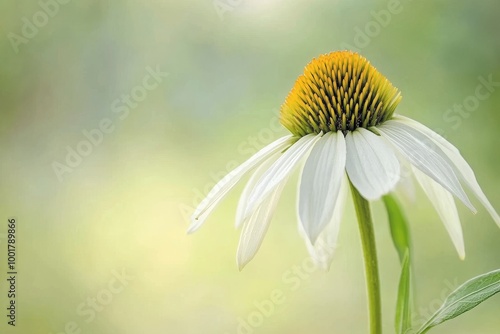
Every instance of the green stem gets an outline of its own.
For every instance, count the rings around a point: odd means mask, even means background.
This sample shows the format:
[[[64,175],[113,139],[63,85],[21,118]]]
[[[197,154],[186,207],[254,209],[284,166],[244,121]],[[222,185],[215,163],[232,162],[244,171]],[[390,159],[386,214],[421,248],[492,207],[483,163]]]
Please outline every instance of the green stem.
[[[351,187],[351,191],[356,211],[361,238],[364,258],[366,279],[370,319],[370,334],[382,334],[381,302],[380,293],[380,286],[378,268],[375,239],[369,203],[350,182]]]

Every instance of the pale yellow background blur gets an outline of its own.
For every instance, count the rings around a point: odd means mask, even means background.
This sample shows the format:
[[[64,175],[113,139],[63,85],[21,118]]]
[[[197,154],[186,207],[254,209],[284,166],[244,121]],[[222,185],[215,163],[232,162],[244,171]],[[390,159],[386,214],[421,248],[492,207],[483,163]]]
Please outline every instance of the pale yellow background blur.
[[[448,137],[471,163],[484,190],[495,207],[500,210],[499,171],[500,88],[496,85],[483,100],[473,100],[481,78],[500,81],[499,1],[354,1],[214,0],[182,1],[69,1],[65,3],[8,0],[0,2],[0,141],[1,165],[0,193],[0,333],[45,334],[68,333],[173,334],[367,333],[364,275],[357,226],[349,203],[332,269],[327,274],[310,266],[307,251],[296,229],[295,200],[296,177],[288,185],[261,250],[241,273],[234,262],[239,235],[234,229],[235,208],[241,186],[237,187],[196,235],[186,235],[189,213],[214,182],[261,147],[287,133],[277,123],[278,109],[304,66],[316,55],[348,47],[361,52],[404,93],[398,112],[422,122]],[[415,254],[416,306],[414,320],[419,324],[437,308],[445,295],[468,278],[500,267],[500,231],[478,202],[479,214],[473,215],[459,203],[468,257],[460,261],[440,220],[419,189],[414,203],[403,200],[411,226]],[[392,333],[399,264],[381,204],[373,204],[383,289],[384,325],[386,333]],[[430,333],[500,333],[500,296],[495,296],[468,314],[435,329]],[[6,251],[7,217],[18,217],[18,268],[17,327],[7,326]],[[70,158],[71,168],[66,160],[71,149],[83,151],[87,156]],[[461,113],[453,106],[476,101]],[[94,145],[86,145],[88,133],[94,134]],[[128,103],[123,95],[136,94]]]

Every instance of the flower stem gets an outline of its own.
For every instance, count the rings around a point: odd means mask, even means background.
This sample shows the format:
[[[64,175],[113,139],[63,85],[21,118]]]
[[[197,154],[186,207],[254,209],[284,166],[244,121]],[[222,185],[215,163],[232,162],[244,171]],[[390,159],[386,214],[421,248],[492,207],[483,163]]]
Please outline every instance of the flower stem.
[[[370,334],[381,334],[382,332],[381,302],[380,293],[380,286],[378,268],[375,239],[369,203],[358,191],[350,182],[352,196],[356,211],[361,238],[364,258],[366,279],[370,319]]]

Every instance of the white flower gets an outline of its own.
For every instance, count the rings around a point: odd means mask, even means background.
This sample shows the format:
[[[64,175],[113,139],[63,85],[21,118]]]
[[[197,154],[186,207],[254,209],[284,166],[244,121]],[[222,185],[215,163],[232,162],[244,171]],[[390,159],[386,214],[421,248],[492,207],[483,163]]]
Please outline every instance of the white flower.
[[[305,236],[307,246],[313,258],[324,267],[328,267],[331,261],[342,218],[349,180],[365,199],[375,200],[392,191],[400,180],[409,176],[402,172],[401,164],[411,165],[411,171],[433,204],[445,226],[461,259],[465,256],[464,244],[461,226],[453,195],[472,211],[476,212],[462,186],[466,186],[485,207],[500,227],[500,218],[482,191],[471,168],[456,148],[442,137],[418,122],[393,113],[401,97],[399,93],[366,59],[355,53],[343,51],[324,55],[312,61],[297,81],[281,110],[281,123],[293,133],[266,146],[220,181],[194,211],[188,233],[196,231],[236,183],[252,170],[256,169],[241,196],[236,215],[236,226],[242,228],[237,258],[240,269],[253,258],[261,244],[284,186],[292,172],[305,160],[301,175],[298,194],[298,213],[300,230]]]

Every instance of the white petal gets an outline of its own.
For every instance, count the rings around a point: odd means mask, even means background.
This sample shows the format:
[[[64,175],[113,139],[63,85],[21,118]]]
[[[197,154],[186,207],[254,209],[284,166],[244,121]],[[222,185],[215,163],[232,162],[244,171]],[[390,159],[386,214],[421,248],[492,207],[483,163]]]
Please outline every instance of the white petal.
[[[394,190],[398,197],[403,197],[407,202],[414,203],[416,200],[416,196],[415,187],[412,176],[414,175],[412,165],[403,157],[397,156],[400,163],[401,169],[400,175],[400,179]]]
[[[245,209],[244,219],[247,219],[253,212],[281,182],[283,180],[288,177],[301,160],[310,150],[322,134],[315,135],[307,135],[302,137],[282,154],[278,159],[264,174],[255,185],[248,198],[248,203]]]
[[[402,122],[420,131],[436,143],[450,159],[453,163],[455,168],[459,173],[462,179],[468,186],[474,194],[487,210],[500,228],[500,217],[487,198],[478,183],[473,170],[464,158],[463,158],[458,149],[441,136],[428,128],[424,125],[418,122],[402,116],[397,116],[397,120]]]
[[[344,172],[343,175],[339,195],[338,195],[333,214],[329,222],[320,234],[313,245],[303,230],[302,224],[299,222],[300,227],[299,228],[305,239],[306,245],[311,256],[315,263],[324,270],[328,270],[332,262],[334,253],[337,247],[337,243],[340,226],[342,220],[345,207],[345,203],[348,192],[348,181]]]
[[[445,153],[433,142],[419,131],[398,121],[389,120],[376,128],[380,133],[397,147],[400,151],[413,165],[440,184],[459,199],[474,212],[476,211],[463,190],[452,167],[452,163]]]
[[[245,187],[240,197],[237,208],[236,212],[235,227],[238,228],[243,224],[244,220],[245,209],[246,209],[248,202],[248,198],[255,185],[259,180],[268,168],[274,163],[275,159],[269,159],[262,163],[256,170],[252,175]]]
[[[212,211],[222,199],[246,173],[265,160],[276,154],[278,154],[292,144],[294,140],[292,136],[285,136],[268,145],[259,151],[245,162],[236,168],[214,186],[207,196],[198,206],[192,216],[192,223],[188,229],[188,233],[191,233],[197,230],[201,226]]]
[[[393,120],[407,125],[414,128],[414,129],[418,130],[430,138],[442,143],[446,148],[455,152],[458,152],[458,149],[437,133],[431,130],[423,124],[404,116],[400,115],[396,115],[391,119]]]
[[[318,236],[327,224],[331,221],[344,174],[346,157],[346,146],[344,136],[341,131],[326,133],[314,146],[307,160],[302,173],[299,189],[299,217],[304,229],[310,240],[314,244]]]
[[[461,259],[465,259],[465,250],[462,229],[457,209],[453,197],[449,192],[436,182],[414,167],[415,176],[434,207],[439,215]]]
[[[278,201],[287,179],[285,178],[267,197],[265,200],[243,224],[243,228],[241,234],[237,254],[237,261],[240,271],[253,258],[260,247],[267,231],[272,217],[277,205]]]
[[[346,136],[347,152],[346,170],[352,183],[365,199],[374,200],[387,193],[396,185],[400,175],[400,166],[396,156],[393,150],[382,138],[363,128],[359,128],[352,132],[348,132]]]

